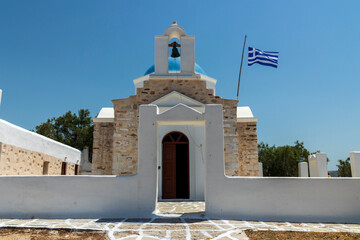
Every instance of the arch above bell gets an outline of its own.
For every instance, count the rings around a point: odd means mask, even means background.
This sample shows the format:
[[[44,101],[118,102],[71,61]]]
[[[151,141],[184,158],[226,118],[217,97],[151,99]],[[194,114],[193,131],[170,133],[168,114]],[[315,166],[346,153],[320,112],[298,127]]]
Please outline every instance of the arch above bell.
[[[176,38],[180,40],[182,36],[187,36],[185,30],[181,27],[179,25],[178,26],[176,21],[174,21],[172,25],[165,30],[163,36],[168,36],[168,40],[173,39],[171,38]]]

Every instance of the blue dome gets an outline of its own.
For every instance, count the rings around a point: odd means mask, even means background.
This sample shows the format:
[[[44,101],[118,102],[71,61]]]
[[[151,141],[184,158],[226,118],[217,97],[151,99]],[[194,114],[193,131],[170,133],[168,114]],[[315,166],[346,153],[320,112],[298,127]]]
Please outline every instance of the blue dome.
[[[169,72],[176,71],[176,72],[180,72],[181,58],[182,57],[176,58],[169,57],[168,63],[169,65]],[[205,71],[196,63],[195,64],[195,72],[201,74],[206,75]],[[145,73],[144,75],[147,75],[154,72],[155,71],[155,67],[153,64]]]

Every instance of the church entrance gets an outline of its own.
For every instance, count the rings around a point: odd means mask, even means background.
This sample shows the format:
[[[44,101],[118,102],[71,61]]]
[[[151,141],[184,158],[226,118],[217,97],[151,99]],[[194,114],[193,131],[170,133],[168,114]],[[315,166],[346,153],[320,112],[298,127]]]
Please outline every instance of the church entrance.
[[[179,132],[171,132],[164,137],[162,141],[162,199],[189,199],[189,142],[187,137],[183,133]]]

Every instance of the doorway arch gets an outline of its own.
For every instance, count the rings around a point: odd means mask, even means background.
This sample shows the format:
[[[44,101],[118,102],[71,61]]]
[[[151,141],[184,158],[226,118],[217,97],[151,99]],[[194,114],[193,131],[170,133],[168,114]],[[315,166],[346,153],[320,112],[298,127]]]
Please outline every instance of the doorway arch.
[[[173,131],[164,136],[162,140],[162,199],[189,199],[189,159],[189,141],[186,135],[182,133],[177,131]]]

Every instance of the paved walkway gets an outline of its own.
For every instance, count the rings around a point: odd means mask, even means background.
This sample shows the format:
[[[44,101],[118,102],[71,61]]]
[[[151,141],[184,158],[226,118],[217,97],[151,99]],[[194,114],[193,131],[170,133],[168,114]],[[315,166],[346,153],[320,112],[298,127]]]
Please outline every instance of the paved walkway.
[[[147,218],[92,219],[0,219],[0,227],[42,228],[54,229],[59,228],[63,229],[100,230],[107,231],[110,239],[185,239],[248,239],[243,231],[248,229],[257,230],[286,231],[334,232],[349,232],[360,233],[360,224],[333,224],[311,223],[264,222],[218,219],[209,219],[204,216],[204,202],[159,202],[157,208],[156,217],[145,219]]]

